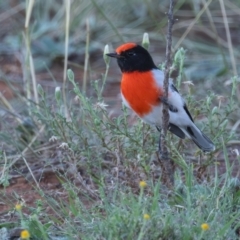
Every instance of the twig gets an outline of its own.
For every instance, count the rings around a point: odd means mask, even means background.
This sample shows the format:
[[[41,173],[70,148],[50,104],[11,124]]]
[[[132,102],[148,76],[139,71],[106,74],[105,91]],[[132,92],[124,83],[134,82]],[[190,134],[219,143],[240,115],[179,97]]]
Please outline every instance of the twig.
[[[6,98],[2,93],[0,90],[0,102],[2,102],[3,106],[4,104],[6,108],[7,106],[7,108],[10,112],[14,113],[15,111],[9,102]],[[2,110],[2,107],[1,108]]]
[[[3,150],[3,153],[4,165],[1,171],[0,180],[1,184],[4,179],[5,173],[5,172],[7,168],[7,159],[6,154]]]
[[[171,56],[172,36],[172,28],[174,20],[173,17],[173,0],[171,0],[170,3],[168,15],[168,27],[167,38],[166,57],[166,61],[164,75],[164,98],[167,99],[168,97],[169,78],[170,72],[171,62],[172,64]],[[167,153],[167,149],[165,141],[165,136],[167,135],[167,131],[169,122],[169,117],[168,106],[165,104],[163,104],[163,119],[162,130],[163,130],[161,147],[162,147],[163,156],[165,157],[169,157],[167,155],[163,155],[166,153]]]
[[[24,34],[26,50],[25,63],[27,67],[28,70],[26,70],[24,76],[23,81],[26,92],[27,98],[29,101],[31,98],[31,93],[30,78],[30,74],[34,73],[34,71],[30,72],[29,73],[29,69],[32,69],[32,65],[30,68],[31,45],[31,42],[29,30],[30,19],[32,14],[33,7],[35,2],[35,0],[31,0],[27,1],[26,11],[25,26],[25,36]],[[28,100],[27,104],[30,105],[30,103]]]
[[[34,97],[37,109],[39,108],[39,101],[37,89],[37,84],[35,70],[34,64],[31,51],[30,50],[29,59],[30,70],[32,81],[33,87]]]
[[[169,155],[167,147],[166,138],[169,122],[169,115],[168,106],[164,103],[162,111],[163,115],[162,120],[162,130],[160,136],[160,142],[159,146],[160,156],[160,161],[162,169],[162,180],[166,185],[170,187],[173,185],[174,179],[174,167],[173,162],[169,157]],[[164,98],[167,99],[168,97],[168,91],[169,81],[170,69],[172,61],[171,59],[172,37],[172,29],[174,22],[173,11],[174,5],[174,1],[170,0],[170,2],[168,14],[168,27],[167,38],[166,57],[166,61],[164,75]]]
[[[35,177],[35,176],[32,171],[25,157],[23,157],[23,160],[29,171],[38,189],[40,189],[39,183],[38,182]]]
[[[70,120],[70,118],[68,110],[66,95],[66,84],[67,74],[68,58],[68,54],[69,36],[70,19],[70,15],[71,1],[69,0],[65,0],[66,16],[65,34],[65,48],[64,65],[63,82],[63,90],[62,88],[63,95],[63,99],[65,111],[65,116],[67,120]]]
[[[38,109],[39,98],[38,97],[37,86],[35,70],[34,64],[32,56],[31,47],[31,42],[29,29],[31,14],[32,16],[33,5],[34,7],[35,0],[30,0],[28,4],[26,12],[25,27],[25,33],[26,45],[27,53],[26,57],[27,61],[27,67],[29,67],[30,71],[28,74],[28,78],[29,78],[29,74],[31,76],[32,84],[34,95],[34,99]],[[30,80],[28,79],[27,79],[28,83],[27,84],[27,95],[29,101],[31,98]],[[28,105],[30,104],[29,102]]]
[[[83,81],[82,88],[84,93],[86,93],[87,79],[88,68],[89,60],[89,48],[90,36],[90,32],[89,19],[87,19],[86,22],[86,43],[85,52],[84,69]]]
[[[219,0],[222,13],[223,17],[224,24],[225,28],[226,34],[228,45],[229,53],[232,65],[234,75],[236,76],[238,75],[237,70],[236,63],[234,55],[233,47],[232,44],[231,35],[228,22],[226,11],[225,7],[224,2],[223,0]]]
[[[37,139],[42,132],[44,131],[45,127],[44,125],[43,125],[37,134],[33,137],[31,141],[27,146],[21,153],[21,154],[16,157],[16,158],[12,160],[8,167],[9,168],[14,165],[17,161],[21,159],[22,156],[23,158],[25,154],[28,150],[29,149],[30,149],[33,144]]]

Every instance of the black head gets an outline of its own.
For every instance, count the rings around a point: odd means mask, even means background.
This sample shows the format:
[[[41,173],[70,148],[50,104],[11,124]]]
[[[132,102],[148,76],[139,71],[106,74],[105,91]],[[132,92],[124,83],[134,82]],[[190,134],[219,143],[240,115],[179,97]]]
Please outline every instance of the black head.
[[[147,50],[141,46],[134,43],[127,43],[122,45],[117,48],[115,53],[111,53],[107,54],[108,56],[116,58],[119,66],[122,72],[127,72],[140,71],[142,72],[151,70],[157,68],[152,59],[152,58]]]

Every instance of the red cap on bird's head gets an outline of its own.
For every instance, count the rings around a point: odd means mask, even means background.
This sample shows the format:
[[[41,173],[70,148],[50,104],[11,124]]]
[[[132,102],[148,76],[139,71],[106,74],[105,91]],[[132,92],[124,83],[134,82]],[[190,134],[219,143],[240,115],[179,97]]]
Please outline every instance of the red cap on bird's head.
[[[131,43],[126,43],[120,46],[116,49],[116,53],[119,54],[120,54],[125,51],[129,50],[137,46],[137,44],[135,43],[129,42]]]

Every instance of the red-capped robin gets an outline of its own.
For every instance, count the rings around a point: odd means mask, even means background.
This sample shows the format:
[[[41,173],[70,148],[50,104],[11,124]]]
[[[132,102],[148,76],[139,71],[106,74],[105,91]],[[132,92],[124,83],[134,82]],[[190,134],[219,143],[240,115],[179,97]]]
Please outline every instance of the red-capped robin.
[[[169,111],[169,125],[168,130],[180,138],[184,139],[186,137],[191,138],[196,145],[205,152],[213,151],[215,147],[213,143],[206,135],[202,133],[194,123],[193,119],[189,112],[185,102],[174,85],[172,79],[169,79],[168,99],[167,100],[163,97],[164,91],[163,89],[164,73],[155,65],[151,56],[147,50],[141,46],[134,43],[125,43],[117,48],[115,53],[109,53],[106,55],[117,59],[117,62],[122,72],[121,91],[122,99],[125,105],[131,109],[142,119],[148,124],[155,125],[158,129],[161,128],[162,122],[162,104],[167,104]]]

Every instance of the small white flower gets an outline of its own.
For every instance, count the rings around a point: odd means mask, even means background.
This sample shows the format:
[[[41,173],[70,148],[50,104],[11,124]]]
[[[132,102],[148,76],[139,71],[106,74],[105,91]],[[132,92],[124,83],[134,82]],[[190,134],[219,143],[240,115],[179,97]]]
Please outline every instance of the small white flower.
[[[61,142],[61,146],[60,144],[59,148],[64,149],[69,149],[68,143],[63,142],[62,144]]]
[[[49,140],[49,142],[54,142],[58,140],[58,137],[56,136],[52,136]]]
[[[240,154],[239,155],[239,151],[240,150],[236,149],[231,150],[237,155],[235,156],[239,156]]]
[[[95,107],[95,109],[99,108],[103,110],[107,110],[105,109],[109,106],[103,102],[97,102],[94,107]]]
[[[221,101],[226,99],[226,97],[221,95],[218,95],[217,98],[218,101]]]
[[[80,98],[76,95],[74,98],[74,100],[76,103],[80,102]]]

